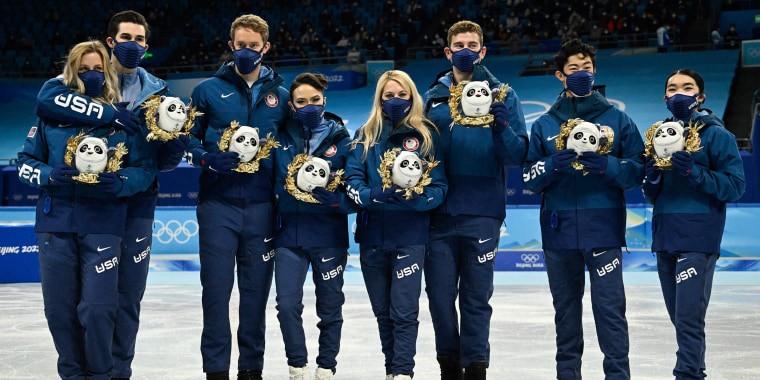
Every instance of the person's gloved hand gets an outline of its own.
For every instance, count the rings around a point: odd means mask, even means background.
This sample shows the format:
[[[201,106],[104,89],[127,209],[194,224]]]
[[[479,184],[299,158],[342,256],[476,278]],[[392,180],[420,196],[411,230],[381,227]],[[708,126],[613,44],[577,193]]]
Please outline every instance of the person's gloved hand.
[[[580,163],[586,167],[584,169],[590,173],[599,174],[604,174],[607,168],[608,164],[608,158],[606,155],[602,155],[595,152],[583,152],[579,158]]]
[[[239,161],[238,154],[234,152],[222,152],[218,153],[206,153],[202,155],[201,162],[203,167],[215,172],[224,173],[232,173],[232,169],[235,169],[238,165]]]
[[[404,198],[403,192],[399,192],[394,194],[390,197],[388,202],[392,204],[398,204],[403,205],[410,208],[413,208],[420,202],[421,196],[415,192],[411,193],[412,197],[409,199]]]
[[[574,162],[578,157],[576,152],[572,149],[566,149],[559,151],[551,156],[552,165],[555,170],[567,170],[571,168],[570,164]]]
[[[115,194],[122,188],[123,184],[121,179],[116,173],[110,172],[104,172],[98,174],[98,180],[99,182],[95,185],[103,191],[107,193]]]
[[[695,161],[692,155],[685,151],[679,151],[672,154],[670,162],[674,165],[673,166],[679,170],[684,177],[690,175],[694,167]]]
[[[163,144],[174,154],[183,154],[186,150],[190,140],[189,136],[183,134],[179,134],[178,138],[169,140]]]
[[[118,130],[122,130],[130,136],[135,135],[141,128],[138,116],[133,112],[125,107],[125,103],[115,104],[116,110],[112,119],[107,124]]]
[[[74,183],[73,176],[76,176],[80,174],[79,170],[76,169],[68,165],[62,164],[54,167],[50,173],[48,183],[53,186],[58,186],[69,185]]]
[[[651,183],[657,183],[660,178],[661,172],[658,167],[655,166],[655,159],[648,155],[646,163],[645,172],[647,181]]]
[[[508,108],[504,103],[500,102],[495,102],[491,104],[490,113],[494,116],[493,129],[493,133],[499,134],[503,132],[508,126],[508,122],[511,116],[511,114]]]
[[[390,188],[385,190],[382,189],[382,186],[374,187],[376,188],[371,189],[370,196],[370,200],[375,203],[387,203],[390,197],[394,194],[397,189],[396,184]]]
[[[326,189],[321,187],[316,187],[312,192],[313,197],[317,200],[324,205],[332,207],[339,207],[342,199],[340,191],[331,192]]]

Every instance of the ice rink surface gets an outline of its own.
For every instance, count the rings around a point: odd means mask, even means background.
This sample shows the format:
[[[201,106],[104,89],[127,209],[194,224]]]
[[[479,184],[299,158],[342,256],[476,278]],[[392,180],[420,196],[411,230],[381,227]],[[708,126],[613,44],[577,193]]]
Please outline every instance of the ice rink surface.
[[[519,274],[500,271],[491,303],[494,309],[491,327],[491,355],[488,379],[547,380],[555,378],[553,311],[545,273]],[[198,282],[198,273],[151,273],[143,304],[142,323],[138,337],[133,379],[204,379],[199,348],[202,322],[201,287]],[[760,287],[755,281],[745,284],[732,280],[749,273],[717,273],[707,317],[707,380],[760,380]],[[57,358],[44,316],[40,286],[36,283],[0,285],[0,379],[55,379]],[[627,313],[631,346],[630,353],[632,380],[672,379],[676,348],[674,330],[667,316],[655,273],[626,273]],[[382,380],[385,375],[377,328],[359,271],[346,273],[343,338],[335,380]],[[433,331],[427,306],[427,299],[423,292],[420,302],[420,324],[414,379],[439,379],[435,357]],[[273,288],[267,311],[267,346],[265,358],[264,379],[287,379],[287,364],[276,314]],[[584,379],[603,379],[602,356],[597,344],[587,287],[584,303],[585,352],[583,366]],[[307,278],[304,316],[312,371],[316,354],[317,335],[313,288]],[[237,310],[237,293],[233,291],[232,310]],[[234,344],[232,363],[236,363]],[[232,379],[236,375],[233,364]]]

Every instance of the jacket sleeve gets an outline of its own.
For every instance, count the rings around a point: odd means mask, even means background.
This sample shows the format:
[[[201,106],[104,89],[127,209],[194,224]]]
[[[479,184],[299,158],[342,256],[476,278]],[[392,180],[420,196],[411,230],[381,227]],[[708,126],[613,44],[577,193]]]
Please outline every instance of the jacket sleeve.
[[[152,158],[148,155],[144,144],[149,144],[141,133],[127,138],[128,153],[125,158],[123,168],[117,171],[123,183],[122,189],[115,194],[119,197],[123,197],[130,196],[147,189],[151,184],[155,176],[155,168],[152,162]]]
[[[510,111],[510,118],[508,122],[508,127],[500,134],[492,133],[494,147],[497,157],[502,164],[511,167],[518,167],[522,165],[526,157],[528,149],[528,137],[523,113],[520,101],[514,90],[510,89],[504,103]]]
[[[62,79],[58,78],[53,78],[45,83],[38,94],[35,107],[35,113],[39,117],[65,123],[83,124],[97,126],[105,124],[114,118],[115,111],[114,107],[103,103],[92,101],[90,97],[77,93],[63,83]]]
[[[542,134],[541,119],[533,123],[531,133],[530,142],[525,162],[523,166],[523,181],[527,189],[537,194],[543,192],[545,188],[549,186],[557,174],[553,167],[551,159],[551,152],[555,150],[548,149],[543,144],[548,143],[554,144],[553,140],[547,142]]]
[[[655,183],[649,181],[645,178],[642,185],[642,191],[646,202],[650,204],[655,205],[658,196],[662,189],[662,179],[664,175],[662,173]]]
[[[362,144],[354,143],[354,145],[349,149],[346,162],[346,194],[359,208],[370,208],[370,193],[371,189],[368,184],[369,182],[365,163],[362,159],[364,148]]]
[[[628,190],[640,186],[644,177],[645,162],[643,154],[644,150],[644,144],[640,133],[634,122],[625,114],[621,112],[619,119],[620,143],[617,156],[608,155],[608,165],[604,174],[606,183],[620,188],[624,190]]]
[[[201,114],[195,118],[195,122],[190,131],[190,139],[187,150],[188,158],[188,163],[196,167],[202,168],[201,159],[203,154],[207,153],[203,144],[209,121],[207,98],[203,95],[203,91],[200,86],[196,86],[193,91],[191,97],[192,103]]]
[[[730,202],[737,200],[743,195],[745,188],[745,178],[743,164],[734,135],[720,127],[713,125],[714,133],[708,153],[709,169],[696,163],[689,177],[690,186],[721,201]]]
[[[49,184],[49,178],[52,167],[47,164],[49,151],[48,149],[44,131],[45,125],[42,121],[38,120],[36,126],[33,126],[36,130],[33,137],[27,137],[24,143],[22,150],[18,153],[17,170],[18,176],[20,181],[28,185],[35,187],[41,187]]]

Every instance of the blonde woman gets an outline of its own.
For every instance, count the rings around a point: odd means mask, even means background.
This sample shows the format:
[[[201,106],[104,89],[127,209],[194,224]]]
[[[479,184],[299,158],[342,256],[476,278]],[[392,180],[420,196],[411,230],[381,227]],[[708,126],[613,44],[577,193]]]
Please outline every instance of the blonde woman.
[[[357,216],[356,240],[360,245],[360,261],[364,279],[379,329],[382,348],[385,357],[386,379],[412,379],[418,327],[419,302],[425,247],[428,241],[429,212],[443,201],[447,187],[442,161],[429,172],[430,182],[421,194],[413,193],[410,199],[405,198],[395,185],[383,190],[380,168],[385,154],[395,148],[400,148],[400,152],[411,152],[428,161],[441,160],[437,153],[438,133],[434,125],[422,116],[423,101],[410,77],[402,71],[393,70],[385,73],[379,78],[369,119],[359,130],[348,154],[346,166],[347,192],[361,209]]]
[[[45,313],[58,355],[58,373],[62,379],[109,379],[113,369],[111,346],[119,300],[117,283],[122,241],[127,210],[127,197],[145,189],[152,179],[150,161],[141,156],[138,146],[143,140],[128,138],[126,133],[107,125],[98,126],[76,123],[65,126],[42,119],[29,131],[23,149],[18,155],[18,174],[22,181],[41,190],[36,212],[35,231],[39,241],[39,260]],[[76,44],[71,50],[64,69],[62,82],[77,93],[70,95],[74,99],[80,95],[89,95],[88,112],[104,112],[120,100],[117,90],[117,81],[104,45],[96,40]],[[72,177],[80,174],[79,170],[66,163],[67,141],[81,133],[96,139],[81,142],[82,157],[92,151],[92,157],[107,155],[110,149],[124,142],[128,153],[121,157],[123,169],[113,172],[100,172],[96,184],[76,183]],[[69,162],[84,170],[84,166]],[[95,147],[88,150],[87,145]]]

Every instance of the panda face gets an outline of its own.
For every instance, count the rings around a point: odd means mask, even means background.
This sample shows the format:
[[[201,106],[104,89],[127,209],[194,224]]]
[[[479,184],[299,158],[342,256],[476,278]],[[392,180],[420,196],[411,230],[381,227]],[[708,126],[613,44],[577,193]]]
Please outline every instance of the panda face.
[[[326,160],[317,157],[313,157],[308,161],[306,162],[299,168],[296,179],[296,186],[303,191],[311,193],[316,187],[325,187],[329,181],[330,165]]]
[[[684,129],[681,123],[675,122],[667,122],[659,126],[655,131],[653,140],[653,144],[657,158],[666,158],[672,155],[672,153],[683,150],[684,146],[684,141],[683,137]]]
[[[229,151],[238,153],[241,162],[249,162],[254,158],[258,150],[260,141],[259,139],[258,128],[252,128],[248,126],[240,126],[233,135],[229,147]]]
[[[487,81],[473,81],[466,84],[463,89],[463,95],[461,100],[462,110],[465,115],[469,117],[485,116],[490,110],[490,106],[492,102],[491,90]]]
[[[164,97],[158,108],[158,116],[157,125],[163,130],[171,133],[179,131],[183,126],[187,118],[186,106],[178,97]]]
[[[107,162],[107,147],[105,142],[103,139],[91,137],[86,137],[78,144],[75,156],[75,167],[82,173],[99,173],[105,170]]]
[[[393,163],[391,171],[391,181],[400,188],[407,188],[416,186],[422,173],[422,163],[417,154],[409,151],[404,151],[399,153]]]
[[[570,133],[567,140],[567,148],[572,149],[579,154],[583,152],[596,152],[599,145],[601,133],[598,127],[594,124],[587,122],[582,122],[582,123],[574,127]]]

